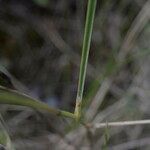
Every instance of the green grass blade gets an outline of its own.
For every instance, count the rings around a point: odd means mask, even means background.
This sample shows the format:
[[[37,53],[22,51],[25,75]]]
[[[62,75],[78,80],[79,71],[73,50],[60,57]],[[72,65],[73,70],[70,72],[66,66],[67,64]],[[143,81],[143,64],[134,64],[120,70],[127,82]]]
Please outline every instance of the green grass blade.
[[[78,86],[78,88],[76,102],[75,113],[77,120],[80,118],[81,112],[81,107],[83,95],[84,86],[85,82],[86,71],[88,58],[91,41],[91,38],[93,26],[94,19],[96,6],[97,0],[89,0],[88,3],[87,13],[86,20],[84,35],[82,51],[82,55],[81,59],[80,70]]]
[[[72,118],[76,118],[74,117],[75,115],[69,112],[60,110],[58,109],[52,108],[46,104],[40,101],[34,99],[26,95],[13,90],[8,89],[1,86],[0,87],[0,104],[7,104],[14,105],[27,106],[38,110],[42,110],[52,113],[56,115],[61,116]]]
[[[4,147],[8,150],[15,150],[12,143],[8,132],[4,121],[2,116],[1,115],[0,113],[0,147]]]

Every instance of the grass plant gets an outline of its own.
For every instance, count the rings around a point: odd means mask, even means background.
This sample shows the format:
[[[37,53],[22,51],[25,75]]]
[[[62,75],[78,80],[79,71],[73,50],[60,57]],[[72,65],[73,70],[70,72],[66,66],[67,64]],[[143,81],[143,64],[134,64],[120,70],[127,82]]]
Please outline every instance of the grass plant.
[[[16,105],[27,106],[36,109],[41,109],[49,112],[59,116],[68,117],[74,119],[79,120],[81,115],[81,109],[83,94],[85,80],[87,65],[89,52],[91,40],[92,31],[93,27],[94,18],[95,14],[96,4],[97,0],[89,0],[88,2],[88,6],[87,11],[85,29],[83,43],[82,54],[80,68],[80,72],[78,86],[77,96],[76,100],[76,104],[74,113],[72,113],[65,111],[56,109],[51,107],[44,103],[34,99],[26,95],[25,95],[13,90],[7,89],[4,87],[0,87],[0,103],[3,104],[9,104]]]

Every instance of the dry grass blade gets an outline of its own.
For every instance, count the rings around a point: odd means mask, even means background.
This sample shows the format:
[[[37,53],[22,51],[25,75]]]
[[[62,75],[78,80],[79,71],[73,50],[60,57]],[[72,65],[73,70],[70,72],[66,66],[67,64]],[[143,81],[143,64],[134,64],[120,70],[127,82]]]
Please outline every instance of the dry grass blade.
[[[132,43],[143,29],[145,25],[146,25],[150,18],[150,8],[149,10],[150,5],[150,1],[148,0],[144,5],[143,7],[133,22],[129,30],[128,31],[127,35],[126,35],[123,43],[117,58],[118,64],[121,67],[123,63],[124,61],[125,63],[125,59],[128,53],[131,48],[131,44],[133,47],[133,43]],[[86,113],[86,115],[89,120],[93,118],[96,114],[98,110],[98,109],[103,101],[105,97],[111,86],[112,82],[112,78],[108,79],[108,78],[104,80],[102,84],[102,87],[99,88],[91,104]],[[89,116],[91,117],[88,117]]]
[[[95,123],[97,124],[92,125],[92,127],[98,129],[98,128],[111,127],[124,126],[137,125],[150,124],[150,120],[137,120],[135,121],[127,121],[113,122],[99,123]]]
[[[137,16],[133,22],[129,30],[128,31],[123,43],[119,54],[118,57],[118,59],[121,63],[124,60],[127,54],[132,47],[135,40],[141,32],[146,24],[149,22],[150,16],[150,1],[148,0],[145,4],[142,9]]]

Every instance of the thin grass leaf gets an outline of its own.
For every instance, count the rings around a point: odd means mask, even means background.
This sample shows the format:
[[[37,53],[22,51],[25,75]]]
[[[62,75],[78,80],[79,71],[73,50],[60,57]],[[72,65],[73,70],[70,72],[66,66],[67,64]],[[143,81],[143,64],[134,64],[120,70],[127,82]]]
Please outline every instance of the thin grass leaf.
[[[24,94],[17,92],[18,91],[8,89],[4,87],[0,86],[0,104],[7,104],[14,105],[27,106],[33,108],[33,109],[42,110],[52,113],[56,115],[61,116],[72,118],[75,118],[75,115],[69,112],[53,108],[52,108],[46,104],[42,102],[32,98]]]
[[[75,114],[78,121],[81,115],[81,109],[83,94],[84,87],[85,81],[86,72],[88,59],[90,46],[91,42],[91,38],[93,26],[94,19],[96,6],[97,0],[89,0],[88,3],[87,13],[86,20],[84,35],[82,51],[82,55],[81,59],[80,70],[78,86],[78,88],[76,101]]]

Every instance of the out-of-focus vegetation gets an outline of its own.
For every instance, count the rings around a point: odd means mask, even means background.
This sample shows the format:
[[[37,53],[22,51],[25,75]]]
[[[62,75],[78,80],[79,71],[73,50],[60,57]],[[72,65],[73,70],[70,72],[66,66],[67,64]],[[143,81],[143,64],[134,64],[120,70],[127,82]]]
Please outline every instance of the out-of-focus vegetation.
[[[16,89],[37,98],[51,106],[67,110],[73,112],[74,110],[77,88],[80,60],[85,20],[85,13],[87,1],[71,0],[34,0],[30,1],[22,0],[0,0],[0,70],[4,71],[12,80]],[[150,16],[150,0],[119,0],[98,0],[93,33],[86,80],[84,96],[84,112],[85,120],[92,123],[111,121],[116,121],[146,119],[150,118],[150,112],[149,108],[150,104],[150,66],[150,26],[149,22]],[[16,150],[40,150],[59,149],[57,150],[94,149],[96,150],[104,148],[121,150],[124,149],[140,149],[149,150],[150,146],[150,129],[148,125],[142,125],[131,127],[121,127],[104,129],[87,129],[82,126],[74,127],[74,122],[72,123],[70,119],[62,118],[47,114],[43,114],[28,108],[4,105],[0,105],[0,111],[7,127],[7,129],[4,133],[13,145]],[[0,141],[6,137],[0,137]]]

